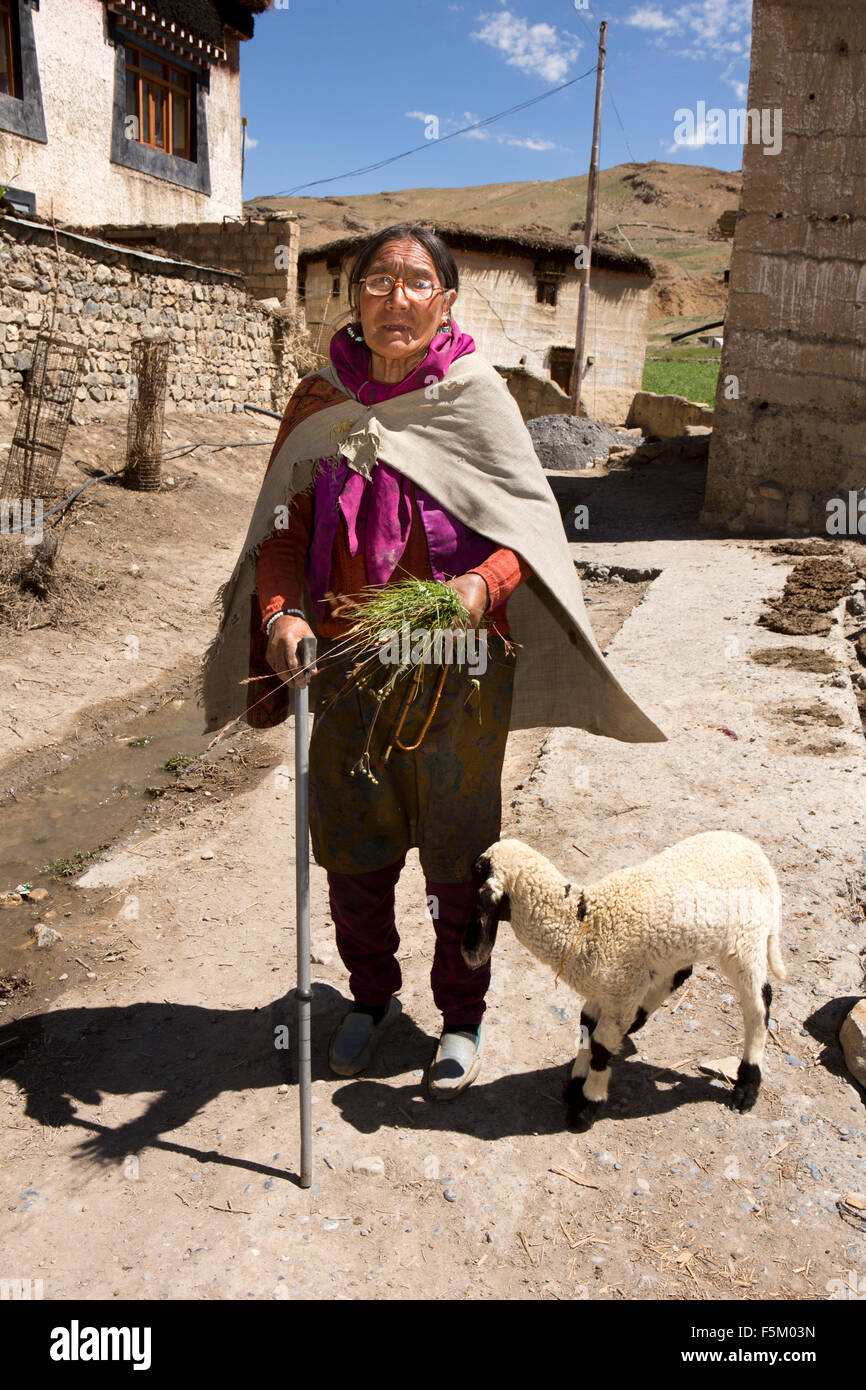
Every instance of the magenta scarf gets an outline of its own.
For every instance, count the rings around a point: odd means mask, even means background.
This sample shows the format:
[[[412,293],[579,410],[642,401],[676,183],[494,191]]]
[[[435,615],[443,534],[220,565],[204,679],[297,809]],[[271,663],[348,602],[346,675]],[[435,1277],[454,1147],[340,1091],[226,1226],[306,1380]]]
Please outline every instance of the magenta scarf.
[[[345,518],[351,556],[363,552],[369,585],[387,584],[402,558],[411,529],[410,480],[384,462],[377,462],[368,481],[343,461],[328,460],[317,476],[314,497],[314,531],[308,558],[307,582],[310,595],[322,617],[330,611],[324,597],[330,576],[332,551],[341,511]],[[344,327],[331,338],[330,358],[342,381],[362,404],[368,405],[433,384],[444,377],[453,361],[475,350],[475,342],[452,321],[453,333],[438,333],[433,339],[425,359],[397,384],[369,380],[370,352],[366,345],[355,342]],[[415,500],[427,538],[432,573],[437,580],[448,580],[482,563],[497,547],[444,510],[434,498],[416,486]]]

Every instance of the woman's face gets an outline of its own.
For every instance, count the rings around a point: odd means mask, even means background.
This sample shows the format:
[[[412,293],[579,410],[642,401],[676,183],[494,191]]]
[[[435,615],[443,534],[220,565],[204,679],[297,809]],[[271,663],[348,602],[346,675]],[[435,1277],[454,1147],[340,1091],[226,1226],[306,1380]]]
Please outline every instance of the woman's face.
[[[437,333],[445,311],[454,301],[457,291],[435,292],[427,302],[408,299],[400,283],[387,296],[372,296],[362,284],[358,288],[358,306],[364,339],[372,353],[389,362],[405,366],[407,370],[425,356],[431,340]],[[427,249],[410,238],[384,243],[368,267],[366,275],[387,274],[396,278],[425,277],[431,280],[438,291],[443,287],[434,262]]]

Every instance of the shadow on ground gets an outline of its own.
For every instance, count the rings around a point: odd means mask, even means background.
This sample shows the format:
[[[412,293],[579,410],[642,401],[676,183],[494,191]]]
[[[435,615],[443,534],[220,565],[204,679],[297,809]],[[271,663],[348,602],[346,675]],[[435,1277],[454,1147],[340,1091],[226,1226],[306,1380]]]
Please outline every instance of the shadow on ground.
[[[126,1008],[81,1008],[34,1015],[0,1028],[0,1073],[12,1080],[27,1097],[26,1114],[49,1129],[75,1126],[86,1132],[78,1156],[95,1163],[115,1163],[148,1147],[172,1150],[202,1162],[223,1164],[286,1179],[285,1170],[163,1139],[163,1135],[182,1128],[214,1099],[226,1092],[246,1092],[295,1083],[295,998],[290,994],[255,1009],[224,1010],[164,1002],[142,1002]],[[509,1136],[565,1132],[564,1110],[560,1097],[566,1071],[561,1065],[479,1082],[453,1102],[428,1103],[418,1078],[398,1089],[383,1079],[425,1070],[437,1044],[404,1013],[384,1040],[370,1072],[339,1087],[331,1097],[346,1122],[361,1134],[410,1125],[430,1131],[451,1131],[491,1140]],[[725,1097],[706,1080],[667,1072],[668,1087],[657,1086],[658,1068],[632,1060],[614,1071],[611,1100],[602,1112],[612,1118],[659,1115],[691,1101],[725,1102]],[[329,1038],[349,1005],[335,988],[317,983],[313,1003],[313,1080],[334,1079],[326,1061]],[[135,1095],[159,1093],[140,1116],[113,1129],[77,1114],[77,1105],[98,1106],[105,1095]],[[275,1045],[288,1028],[289,1047]]]

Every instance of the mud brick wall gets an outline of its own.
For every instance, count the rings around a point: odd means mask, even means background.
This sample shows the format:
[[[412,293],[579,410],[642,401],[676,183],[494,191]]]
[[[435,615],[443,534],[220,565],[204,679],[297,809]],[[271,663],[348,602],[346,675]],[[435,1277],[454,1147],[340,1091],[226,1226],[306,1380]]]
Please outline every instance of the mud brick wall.
[[[781,152],[767,155],[760,144],[744,145],[742,206],[736,225],[730,280],[731,291],[714,420],[704,518],[733,530],[826,533],[827,501],[866,485],[866,178],[863,161],[866,147],[866,32],[862,0],[755,0],[748,108],[782,109]]]
[[[7,413],[19,406],[36,336],[50,324],[55,282],[57,286],[56,336],[87,347],[83,377],[77,393],[76,414],[97,414],[104,403],[130,399],[129,354],[134,338],[163,331],[171,341],[166,409],[229,412],[242,409],[245,401],[281,412],[299,377],[289,350],[289,331],[283,319],[249,297],[240,275],[157,261],[125,248],[98,248],[59,231],[59,266],[51,228],[24,227],[9,217],[0,219],[0,410]]]

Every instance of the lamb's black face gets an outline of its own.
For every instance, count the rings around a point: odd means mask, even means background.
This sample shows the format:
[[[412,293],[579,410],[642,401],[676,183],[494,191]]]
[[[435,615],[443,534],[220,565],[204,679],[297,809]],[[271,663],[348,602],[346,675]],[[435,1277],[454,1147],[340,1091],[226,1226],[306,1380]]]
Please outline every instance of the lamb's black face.
[[[510,902],[507,894],[497,890],[490,881],[492,864],[489,855],[483,854],[473,864],[473,874],[480,885],[475,911],[461,944],[461,952],[466,963],[471,969],[478,969],[489,961],[496,939],[499,920],[510,920]]]

